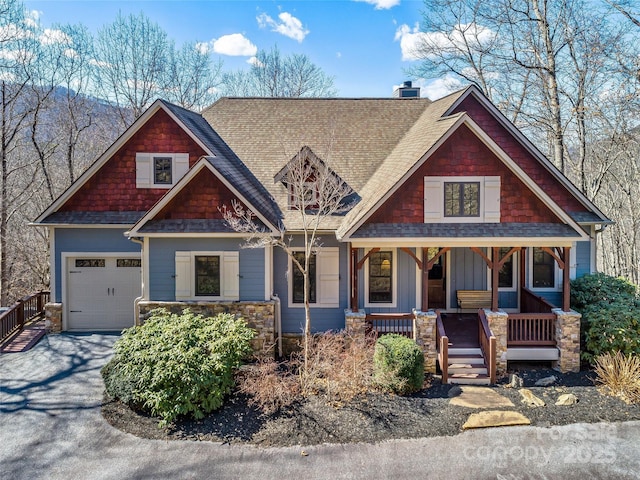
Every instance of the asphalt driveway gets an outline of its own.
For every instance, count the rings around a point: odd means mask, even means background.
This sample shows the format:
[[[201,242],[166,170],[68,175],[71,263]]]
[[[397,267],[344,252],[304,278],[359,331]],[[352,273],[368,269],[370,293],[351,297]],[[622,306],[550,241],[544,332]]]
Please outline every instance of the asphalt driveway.
[[[165,478],[258,479],[303,478],[307,479],[368,478],[416,478],[533,479],[640,478],[640,422],[609,424],[584,424],[552,428],[515,427],[471,431],[452,437],[389,441],[380,444],[331,445],[269,449],[202,442],[168,442],[141,439],[114,429],[102,419],[100,412],[103,386],[99,371],[111,354],[111,347],[118,336],[103,334],[71,335],[48,335],[33,349],[25,353],[0,355],[0,479],[161,479]],[[303,448],[308,456],[300,455]]]

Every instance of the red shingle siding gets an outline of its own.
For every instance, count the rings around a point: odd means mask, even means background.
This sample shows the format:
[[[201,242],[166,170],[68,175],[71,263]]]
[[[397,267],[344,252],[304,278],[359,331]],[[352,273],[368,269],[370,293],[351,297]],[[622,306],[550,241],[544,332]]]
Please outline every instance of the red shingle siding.
[[[366,223],[422,223],[424,219],[424,176],[501,176],[501,222],[535,222],[556,223],[560,221],[543,202],[518,179],[501,160],[496,157],[467,127],[463,125],[396,191]]]
[[[136,189],[136,164],[135,160],[137,152],[161,153],[189,153],[190,168],[205,153],[182,128],[177,125],[166,112],[160,110],[153,116],[133,135],[131,139],[102,166],[59,210],[64,211],[146,211],[162,196],[166,193],[167,189]]]
[[[207,169],[203,169],[188,183],[155,217],[155,219],[222,219],[223,217],[219,210],[224,205],[231,207],[232,200],[237,199],[233,193],[211,172]]]
[[[568,212],[583,212],[587,210],[561,183],[550,174],[548,170],[523,147],[506,128],[502,126],[480,102],[470,94],[456,109],[454,113],[465,112],[527,173],[558,205]]]

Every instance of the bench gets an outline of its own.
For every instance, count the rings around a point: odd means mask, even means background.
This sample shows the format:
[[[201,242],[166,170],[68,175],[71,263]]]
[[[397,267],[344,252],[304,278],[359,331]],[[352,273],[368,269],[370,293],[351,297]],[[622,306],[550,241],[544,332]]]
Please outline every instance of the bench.
[[[491,308],[492,296],[492,292],[485,290],[457,290],[457,301],[459,309],[470,309],[477,310],[481,308]]]

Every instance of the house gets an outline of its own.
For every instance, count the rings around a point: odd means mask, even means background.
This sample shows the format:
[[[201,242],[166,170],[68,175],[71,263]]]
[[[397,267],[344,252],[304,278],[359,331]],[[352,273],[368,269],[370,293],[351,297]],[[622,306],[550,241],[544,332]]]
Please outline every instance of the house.
[[[432,102],[400,91],[389,99],[346,99],[222,98],[199,115],[159,99],[59,198],[33,222],[50,230],[51,302],[46,309],[53,330],[113,330],[130,326],[158,305],[178,310],[186,305],[203,312],[228,311],[241,314],[260,332],[256,348],[265,348],[300,334],[304,321],[300,278],[292,268],[290,258],[278,248],[242,249],[243,238],[223,221],[221,207],[236,201],[252,211],[266,232],[276,233],[282,225],[297,245],[302,245],[302,225],[281,172],[291,158],[302,151],[330,164],[332,171],[352,188],[358,201],[348,213],[331,217],[322,225],[322,248],[315,260],[312,277],[312,319],[314,331],[348,328],[358,333],[396,331],[413,336],[425,350],[427,370],[435,370],[437,360],[450,381],[489,380],[512,359],[548,359],[565,371],[579,368],[579,314],[569,308],[569,279],[596,271],[596,233],[611,221],[552,165],[537,148],[474,86]]]

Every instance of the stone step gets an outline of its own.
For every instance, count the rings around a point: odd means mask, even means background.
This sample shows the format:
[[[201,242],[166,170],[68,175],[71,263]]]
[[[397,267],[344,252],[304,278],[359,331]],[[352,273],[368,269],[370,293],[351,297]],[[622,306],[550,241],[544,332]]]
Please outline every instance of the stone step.
[[[475,385],[490,385],[490,379],[487,374],[477,373],[467,373],[465,374],[449,374],[447,383],[452,384]]]
[[[487,374],[488,372],[486,366],[482,362],[478,363],[454,363],[448,365],[448,374]]]
[[[448,356],[457,355],[482,355],[482,351],[481,351],[480,347],[448,347]]]
[[[463,364],[470,363],[475,364],[484,363],[484,358],[482,354],[456,354],[454,355],[448,355],[448,363],[449,365],[454,363],[458,364],[463,363]]]

